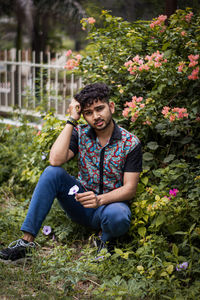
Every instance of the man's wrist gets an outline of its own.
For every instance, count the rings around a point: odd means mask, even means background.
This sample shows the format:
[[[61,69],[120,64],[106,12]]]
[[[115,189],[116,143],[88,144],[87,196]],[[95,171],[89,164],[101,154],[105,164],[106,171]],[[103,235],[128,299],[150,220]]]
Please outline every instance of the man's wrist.
[[[96,196],[96,200],[97,206],[98,207],[102,205],[101,200],[102,199],[98,196]]]
[[[66,124],[70,124],[74,126],[75,128],[77,126],[78,122],[77,120],[70,116],[69,116],[67,120]]]

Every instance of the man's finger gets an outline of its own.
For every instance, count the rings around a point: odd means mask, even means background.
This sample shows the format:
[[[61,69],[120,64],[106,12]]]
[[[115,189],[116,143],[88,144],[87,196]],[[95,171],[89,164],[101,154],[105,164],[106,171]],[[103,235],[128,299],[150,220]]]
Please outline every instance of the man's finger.
[[[89,191],[90,192],[78,193],[76,194],[76,198],[79,199],[92,196],[93,197],[96,195],[94,193]]]

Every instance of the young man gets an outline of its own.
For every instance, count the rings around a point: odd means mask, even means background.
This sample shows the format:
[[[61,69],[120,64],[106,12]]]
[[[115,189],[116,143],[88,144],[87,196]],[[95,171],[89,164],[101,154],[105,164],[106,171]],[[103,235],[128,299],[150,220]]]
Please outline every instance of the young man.
[[[14,242],[7,248],[0,251],[0,258],[6,260],[16,260],[25,256],[35,245],[34,240],[37,235],[42,224],[51,207],[55,197],[57,198],[60,204],[69,217],[74,221],[84,226],[88,226],[96,230],[101,231],[100,250],[111,240],[124,234],[128,231],[130,224],[131,213],[127,202],[132,199],[135,194],[142,166],[142,161],[141,146],[137,137],[117,125],[112,118],[115,108],[114,103],[109,101],[109,89],[104,83],[96,83],[85,86],[81,92],[77,94],[69,106],[69,117],[64,128],[51,148],[49,161],[51,166],[47,167],[41,176],[33,194],[27,215],[21,229],[24,233],[23,238]],[[79,171],[78,180],[69,174],[60,166],[74,157],[78,152],[78,163]],[[86,121],[86,125],[77,125],[78,120],[80,119],[81,113]]]

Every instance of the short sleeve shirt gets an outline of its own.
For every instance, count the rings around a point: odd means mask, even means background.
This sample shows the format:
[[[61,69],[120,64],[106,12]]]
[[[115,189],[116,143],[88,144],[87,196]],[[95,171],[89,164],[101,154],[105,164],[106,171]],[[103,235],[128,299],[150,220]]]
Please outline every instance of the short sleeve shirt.
[[[103,147],[100,144],[95,132],[89,125],[78,125],[73,131],[69,148],[73,151],[75,155],[78,153],[78,169],[79,167],[78,179],[86,190],[90,190],[98,194],[106,193],[123,185],[123,176],[124,172],[142,172],[142,156],[141,143],[137,137],[123,128],[114,123],[114,129],[111,137],[107,144]]]

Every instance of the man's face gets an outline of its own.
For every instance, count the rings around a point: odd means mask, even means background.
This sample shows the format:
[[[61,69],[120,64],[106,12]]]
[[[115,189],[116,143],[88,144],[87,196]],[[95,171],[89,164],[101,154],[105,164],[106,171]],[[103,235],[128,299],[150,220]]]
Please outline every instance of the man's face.
[[[82,112],[83,114],[84,119],[88,122],[87,123],[97,131],[103,130],[109,126],[112,120],[112,115],[114,112],[114,103],[112,102],[109,103],[98,100],[97,102],[95,101],[94,100],[93,104],[85,107]]]

